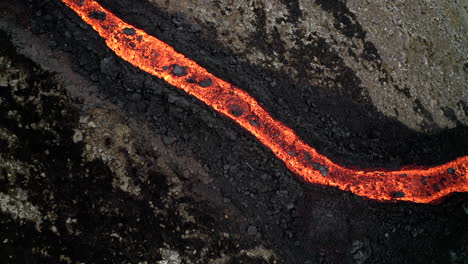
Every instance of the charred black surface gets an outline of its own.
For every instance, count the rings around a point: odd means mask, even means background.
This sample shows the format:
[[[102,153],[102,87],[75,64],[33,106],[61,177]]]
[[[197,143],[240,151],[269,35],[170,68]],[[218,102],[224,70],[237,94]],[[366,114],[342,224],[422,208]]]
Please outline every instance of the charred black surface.
[[[18,144],[13,147],[7,146],[0,149],[1,168],[0,191],[15,198],[17,190],[26,190],[31,203],[39,208],[43,218],[39,228],[30,222],[24,223],[0,211],[0,235],[2,242],[0,249],[0,263],[61,263],[66,260],[91,263],[157,262],[164,258],[162,248],[176,248],[181,256],[172,260],[178,261],[193,258],[193,263],[208,263],[209,259],[220,257],[220,251],[232,256],[227,263],[263,263],[256,258],[238,254],[239,250],[248,248],[252,243],[251,239],[242,242],[237,238],[223,236],[223,232],[233,233],[230,225],[224,222],[222,213],[208,204],[203,204],[188,197],[173,197],[170,193],[166,175],[156,171],[149,171],[150,183],[143,183],[136,175],[133,180],[142,185],[142,200],[112,187],[113,173],[101,160],[88,161],[83,158],[84,142],[74,142],[74,132],[78,127],[79,107],[65,95],[65,90],[57,84],[52,74],[43,71],[30,61],[16,53],[5,34],[0,30],[0,59],[8,58],[15,63],[6,70],[28,75],[25,86],[0,86],[0,129],[12,134]],[[14,162],[22,162],[29,165],[24,174],[14,170]],[[188,222],[180,213],[179,207],[186,205],[185,210],[194,218],[194,222]],[[135,164],[129,159],[130,169],[137,175],[142,172],[141,164]],[[145,153],[148,160],[155,158],[153,153],[140,144],[138,150]],[[32,103],[22,105],[17,98],[34,99]],[[110,139],[105,142],[108,147],[113,144]],[[182,236],[192,236],[184,240]]]
[[[335,87],[342,87],[340,91],[332,92],[324,87],[311,87],[298,80],[291,80],[285,73],[268,71],[257,66],[239,63],[229,50],[221,49],[219,43],[203,37],[210,35],[208,27],[203,35],[189,31],[190,24],[171,24],[171,16],[159,10],[145,1],[137,0],[130,11],[123,0],[105,0],[101,3],[126,21],[161,39],[172,46],[178,51],[193,59],[216,75],[249,92],[277,118],[292,128],[304,139],[322,153],[343,164],[366,167],[395,167],[407,164],[433,165],[443,163],[468,153],[468,127],[463,127],[442,131],[433,135],[415,132],[393,119],[384,116],[368,103],[365,94],[360,86],[360,81],[350,69],[346,68],[337,55],[328,51],[328,47],[324,40],[317,37],[316,42],[296,51],[289,51],[296,54],[296,58],[309,58],[316,55],[323,65],[332,68],[338,67],[339,76],[337,80],[323,80],[327,82],[335,83]],[[251,44],[265,49],[282,45],[260,43],[255,41]],[[261,30],[261,10],[259,10],[259,26]],[[307,64],[298,59],[297,65]],[[145,15],[149,9],[154,16]],[[200,43],[199,47],[193,43]],[[252,39],[265,39],[260,37]]]
[[[177,138],[166,142],[176,145],[181,153],[189,152],[205,163],[215,180],[212,184],[220,188],[231,203],[239,207],[250,223],[258,228],[263,243],[274,249],[283,263],[348,263],[352,261],[359,263],[400,263],[408,260],[426,263],[433,261],[440,262],[450,259],[449,251],[466,243],[466,216],[461,209],[467,195],[456,195],[439,206],[408,204],[384,204],[364,200],[351,194],[326,188],[298,184],[291,173],[266,149],[247,133],[199,102],[163,82],[136,69],[113,54],[96,34],[58,1],[33,1],[30,9],[38,11],[32,19],[33,33],[47,36],[53,48],[67,51],[74,56],[74,68],[99,86],[102,98],[117,105],[133,118],[150,123],[153,130],[165,137]],[[311,87],[290,79],[284,73],[267,71],[257,66],[242,64],[212,39],[205,39],[181,18],[175,19],[143,1],[106,1],[101,2],[123,19],[168,43],[218,76],[249,92],[276,117],[298,132],[300,136],[322,153],[343,164],[392,167],[410,163],[435,164],[445,162],[468,152],[467,129],[463,127],[433,135],[417,133],[382,115],[363,100],[342,98],[351,86],[345,86],[340,96],[321,87]],[[335,54],[326,52],[325,43],[317,38],[317,45],[297,52],[297,56],[304,56],[301,52],[313,52],[324,65],[337,66]],[[342,83],[355,83],[357,93],[360,85],[354,74],[341,67],[343,78]],[[208,222],[219,223],[217,218],[205,218],[201,212],[200,226],[193,227],[199,230],[213,228],[202,223]],[[148,186],[143,197],[148,201],[162,194],[150,190],[158,186]],[[96,189],[96,195],[106,195],[102,202],[115,199],[105,187]],[[133,223],[141,235],[148,229],[149,224]],[[127,213],[129,205],[120,200],[114,207]],[[123,221],[132,221],[130,212],[119,217]],[[105,177],[101,186],[109,186],[104,169],[101,177]],[[163,241],[178,241],[170,237],[158,237]],[[100,226],[107,225],[106,221],[88,224]],[[203,31],[205,36],[211,33],[207,26]],[[122,250],[118,247],[102,254]],[[124,240],[135,246],[133,239]],[[111,230],[118,230],[119,226],[112,226]],[[31,237],[41,237],[34,232]],[[140,202],[131,202],[138,207]],[[132,199],[124,195],[123,200]]]
[[[102,21],[104,21],[106,18],[106,14],[104,12],[98,11],[92,11],[89,13],[89,17],[95,19]]]
[[[296,23],[300,20],[303,14],[302,15],[302,11],[300,8],[300,1],[298,0],[293,0],[289,1],[287,0],[283,0],[282,2],[287,8],[289,12],[288,21],[292,21],[290,22]]]
[[[415,111],[419,112],[429,121],[424,123],[424,126],[428,127],[433,126],[435,126],[434,121],[430,112],[426,109],[424,107],[421,103],[420,100],[416,99],[415,101],[416,107],[415,106]]]

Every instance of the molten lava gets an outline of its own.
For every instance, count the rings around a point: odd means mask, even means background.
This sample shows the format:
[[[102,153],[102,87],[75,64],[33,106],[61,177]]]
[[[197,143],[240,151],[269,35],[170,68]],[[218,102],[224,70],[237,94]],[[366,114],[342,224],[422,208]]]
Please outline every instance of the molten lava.
[[[340,166],[318,152],[299,138],[294,131],[275,119],[252,97],[246,92],[218,78],[199,65],[160,40],[124,22],[95,1],[89,0],[61,0],[104,38],[108,47],[124,60],[146,72],[163,79],[172,85],[194,96],[219,112],[230,118],[256,137],[285,163],[287,167],[305,181],[311,183],[332,186],[362,196],[382,201],[400,200],[421,203],[434,202],[451,193],[468,191],[468,156],[461,157],[446,164],[434,167],[409,167],[394,171],[374,170],[354,170]]]

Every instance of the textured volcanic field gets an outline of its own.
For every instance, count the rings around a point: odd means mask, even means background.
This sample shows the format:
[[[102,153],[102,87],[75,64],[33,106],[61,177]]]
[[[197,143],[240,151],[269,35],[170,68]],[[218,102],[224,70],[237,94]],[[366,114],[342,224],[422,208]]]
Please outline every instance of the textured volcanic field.
[[[466,194],[455,194],[438,205],[380,203],[362,199],[346,192],[298,183],[284,165],[267,149],[230,121],[203,104],[157,79],[136,69],[113,54],[96,34],[58,1],[34,1],[7,6],[8,14],[3,20],[2,29],[2,67],[11,73],[3,87],[0,107],[2,175],[0,201],[10,201],[12,209],[2,205],[1,228],[4,260],[19,263],[34,259],[55,263],[64,258],[76,262],[153,262],[173,258],[176,263],[316,263],[403,263],[408,262],[437,263],[462,261],[467,253]],[[462,126],[430,135],[413,131],[381,114],[369,103],[318,87],[306,85],[282,72],[274,72],[238,61],[229,49],[209,38],[210,27],[195,30],[188,24],[141,1],[135,1],[130,8],[124,1],[100,1],[108,8],[125,20],[168,43],[218,76],[248,91],[277,118],[295,130],[308,143],[339,163],[364,167],[394,167],[404,164],[439,164],[468,153],[466,128]],[[13,208],[22,208],[26,213],[19,217]],[[323,53],[321,59],[333,59],[333,54]],[[34,104],[20,103],[30,97],[34,98]],[[70,72],[78,73],[80,86],[75,78]],[[69,59],[55,62],[52,57]],[[21,33],[25,27],[31,36]],[[17,52],[28,55],[34,62]]]

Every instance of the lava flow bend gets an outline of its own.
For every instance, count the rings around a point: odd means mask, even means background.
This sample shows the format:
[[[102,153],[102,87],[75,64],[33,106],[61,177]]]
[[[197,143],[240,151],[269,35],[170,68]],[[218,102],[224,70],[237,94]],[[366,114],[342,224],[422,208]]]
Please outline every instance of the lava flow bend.
[[[98,2],[91,0],[61,0],[104,38],[107,46],[123,59],[142,70],[159,78],[197,98],[234,121],[252,134],[285,163],[288,168],[306,182],[331,186],[362,196],[382,201],[400,200],[421,203],[432,203],[451,193],[468,191],[468,155],[442,165],[433,167],[409,167],[391,171],[379,170],[357,170],[346,168],[335,163],[301,140],[294,131],[275,119],[248,93],[215,76],[199,65],[160,40],[126,23],[104,8]]]

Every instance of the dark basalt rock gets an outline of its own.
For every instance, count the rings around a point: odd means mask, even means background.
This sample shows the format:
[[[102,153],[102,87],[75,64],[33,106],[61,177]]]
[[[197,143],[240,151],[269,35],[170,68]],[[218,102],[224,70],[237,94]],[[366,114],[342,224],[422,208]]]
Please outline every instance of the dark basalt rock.
[[[175,75],[176,76],[181,77],[187,75],[187,72],[185,67],[181,67],[178,65],[173,65],[173,68],[171,73]]]
[[[92,11],[89,13],[89,17],[95,19],[102,21],[104,21],[106,18],[106,13],[99,11]]]
[[[136,34],[136,33],[135,29],[131,28],[124,28],[123,32],[124,34],[132,36]]]
[[[204,88],[206,88],[212,85],[213,84],[212,80],[208,78],[209,79],[205,79],[200,82],[199,83],[200,86]]]

